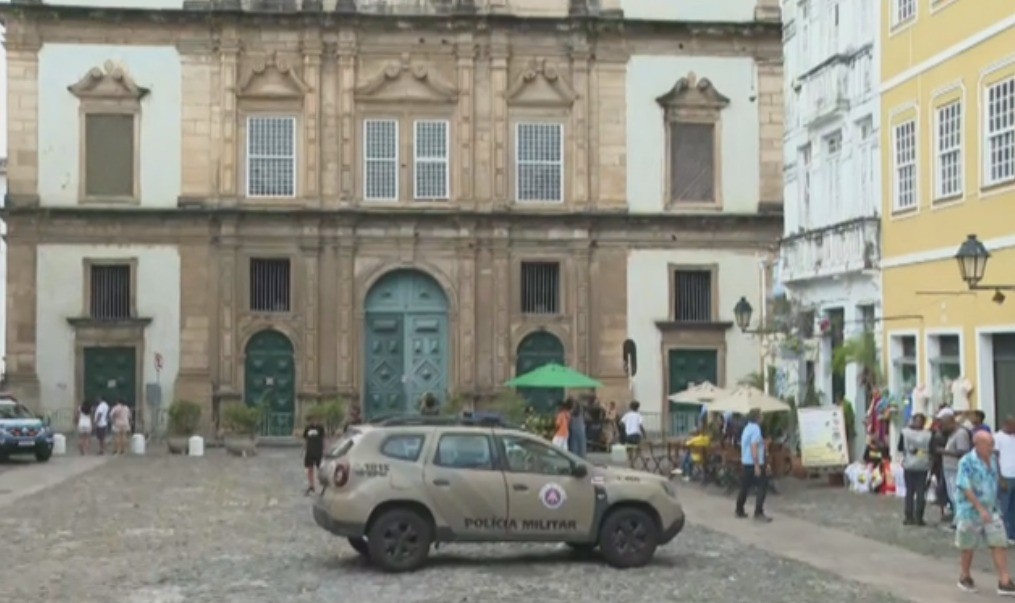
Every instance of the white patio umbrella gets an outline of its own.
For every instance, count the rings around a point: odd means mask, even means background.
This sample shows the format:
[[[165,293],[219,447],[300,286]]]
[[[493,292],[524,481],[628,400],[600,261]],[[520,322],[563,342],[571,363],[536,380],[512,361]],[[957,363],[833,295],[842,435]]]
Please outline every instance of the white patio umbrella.
[[[668,397],[669,401],[680,403],[698,404],[711,402],[720,397],[728,395],[727,391],[707,381],[695,384],[680,392],[673,394]]]
[[[730,412],[746,414],[753,409],[759,409],[762,413],[783,412],[790,411],[791,407],[786,403],[770,395],[759,389],[749,386],[739,386],[723,396],[718,397],[706,406],[709,412]]]

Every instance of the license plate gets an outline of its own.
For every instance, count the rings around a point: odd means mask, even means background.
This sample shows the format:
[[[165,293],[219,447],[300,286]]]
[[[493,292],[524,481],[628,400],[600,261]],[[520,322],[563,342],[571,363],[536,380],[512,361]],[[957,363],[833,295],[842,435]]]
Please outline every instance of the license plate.
[[[20,443],[19,441],[19,446],[24,447],[31,447],[35,446],[35,442],[33,441],[21,441]]]

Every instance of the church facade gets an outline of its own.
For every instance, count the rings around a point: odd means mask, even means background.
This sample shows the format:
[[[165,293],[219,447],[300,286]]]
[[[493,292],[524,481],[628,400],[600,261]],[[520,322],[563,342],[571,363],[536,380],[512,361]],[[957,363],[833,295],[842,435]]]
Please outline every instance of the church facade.
[[[637,396],[662,425],[674,422],[664,396],[689,380],[733,381],[759,368],[758,341],[732,328],[732,306],[743,295],[759,306],[765,287],[762,266],[781,230],[781,45],[777,17],[697,26],[676,16],[665,21],[627,20],[621,7],[592,9],[577,2],[542,0],[538,14],[500,12],[480,2],[442,14],[381,14],[361,4],[280,3],[273,11],[167,0],[166,8],[92,7],[12,4],[6,12],[9,84],[7,384],[22,400],[64,422],[82,398],[124,398],[148,424],[174,399],[200,402],[209,425],[221,404],[266,401],[271,408],[270,434],[291,434],[307,404],[336,397],[358,401],[367,417],[411,409],[423,394],[481,400],[498,394],[505,380],[548,362],[565,363],[604,382],[601,398],[625,401]],[[627,339],[638,347],[637,374],[629,376],[621,352]],[[558,392],[529,392],[535,404],[549,405]]]

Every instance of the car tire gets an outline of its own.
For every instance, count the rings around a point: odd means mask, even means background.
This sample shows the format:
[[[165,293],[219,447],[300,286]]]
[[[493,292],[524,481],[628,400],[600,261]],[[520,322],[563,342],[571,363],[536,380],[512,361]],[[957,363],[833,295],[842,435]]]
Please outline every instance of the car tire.
[[[368,543],[366,539],[362,537],[349,537],[348,541],[351,547],[361,556],[369,560],[370,554]]]
[[[633,507],[624,507],[609,513],[601,525],[599,537],[599,546],[603,556],[609,565],[619,569],[645,566],[650,562],[658,545],[659,531],[655,520],[648,512]]]
[[[52,455],[52,450],[40,450],[35,452],[35,457],[37,462],[43,463],[49,461]]]
[[[433,531],[429,521],[419,513],[409,508],[397,508],[385,512],[371,523],[367,536],[367,544],[370,561],[382,571],[396,573],[413,571],[421,567],[428,557],[433,540]]]

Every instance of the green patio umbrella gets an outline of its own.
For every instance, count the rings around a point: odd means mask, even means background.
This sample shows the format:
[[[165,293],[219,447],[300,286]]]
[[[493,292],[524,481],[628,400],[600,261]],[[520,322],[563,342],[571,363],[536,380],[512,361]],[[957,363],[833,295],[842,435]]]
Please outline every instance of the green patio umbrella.
[[[515,388],[562,388],[566,389],[587,388],[598,388],[602,386],[600,382],[568,367],[551,363],[508,381],[505,386]]]

